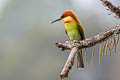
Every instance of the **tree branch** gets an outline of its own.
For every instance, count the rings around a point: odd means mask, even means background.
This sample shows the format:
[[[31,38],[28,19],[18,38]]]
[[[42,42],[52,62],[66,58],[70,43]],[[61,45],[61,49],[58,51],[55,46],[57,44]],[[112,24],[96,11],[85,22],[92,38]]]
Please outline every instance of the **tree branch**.
[[[67,41],[64,43],[56,43],[56,46],[63,49],[62,50],[62,51],[71,49],[75,47],[79,48],[80,49],[91,47],[95,45],[104,41],[105,41],[113,36],[114,36],[120,33],[120,24],[116,26],[101,33],[93,37],[88,38],[85,40],[80,41],[82,40],[73,40]]]
[[[61,73],[60,77],[61,79],[65,77],[68,77],[68,74],[74,63],[74,58],[78,50],[78,49],[79,48],[76,47],[72,48],[72,49],[67,60],[65,65]]]
[[[120,18],[120,7],[117,7],[112,4],[112,3],[107,0],[101,0],[105,6],[106,6],[110,9],[107,9],[111,11],[111,12],[115,13],[118,18]]]
[[[101,33],[93,37],[91,37],[81,41],[82,40],[71,40],[67,41],[64,43],[56,43],[56,45],[57,47],[62,49],[62,51],[67,50],[71,50],[71,51],[64,67],[61,73],[60,77],[61,79],[69,76],[68,75],[68,74],[73,65],[74,61],[75,54],[77,53],[78,49],[88,48],[100,43],[102,43],[102,42],[107,40],[108,39],[112,37],[120,34],[120,24],[116,26]]]

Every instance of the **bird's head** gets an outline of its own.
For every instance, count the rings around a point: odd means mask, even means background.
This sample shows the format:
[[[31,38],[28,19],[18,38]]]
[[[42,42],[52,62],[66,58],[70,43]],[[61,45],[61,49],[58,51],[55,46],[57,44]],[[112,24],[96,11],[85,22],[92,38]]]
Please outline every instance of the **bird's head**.
[[[77,21],[75,22],[80,23],[74,12],[70,10],[67,10],[63,12],[59,19],[54,20],[52,23],[56,22],[61,20],[63,23],[69,23],[73,21]]]

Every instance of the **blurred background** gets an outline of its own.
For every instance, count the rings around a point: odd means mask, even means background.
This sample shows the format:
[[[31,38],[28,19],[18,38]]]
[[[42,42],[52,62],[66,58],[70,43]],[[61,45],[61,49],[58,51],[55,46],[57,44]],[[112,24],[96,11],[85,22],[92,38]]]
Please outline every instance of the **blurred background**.
[[[102,5],[102,3],[98,0],[0,0],[0,80],[59,80],[59,76],[67,58],[69,54],[69,51],[61,52],[60,49],[55,46],[56,41],[57,42],[65,42],[63,41],[69,40],[65,32],[64,28],[64,24],[60,22],[58,22],[54,24],[50,24],[52,21],[60,17],[61,13],[65,10],[73,10],[79,18],[80,22],[84,28],[85,34],[87,38],[95,35],[101,32],[118,24],[119,24],[120,20],[114,17],[115,15],[108,11],[106,7]],[[109,56],[106,56],[102,57],[101,64],[99,64],[99,52],[98,45],[95,46],[95,55],[93,64],[90,64],[91,60],[92,51],[92,47],[88,49],[88,65],[87,67],[86,65],[84,70],[77,70],[76,65],[76,59],[74,65],[71,71],[70,72],[69,77],[63,80],[120,80],[120,68],[119,70],[120,64],[120,52],[119,54],[120,46],[119,48],[120,42],[117,46],[117,52],[112,51],[112,58],[113,59],[109,60]],[[114,5],[119,6],[120,6],[120,0],[110,0]]]

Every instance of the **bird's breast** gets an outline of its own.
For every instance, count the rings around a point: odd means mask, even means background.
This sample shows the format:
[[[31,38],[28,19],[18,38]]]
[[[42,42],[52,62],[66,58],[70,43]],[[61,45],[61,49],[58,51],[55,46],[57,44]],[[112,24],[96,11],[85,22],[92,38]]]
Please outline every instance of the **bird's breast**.
[[[78,25],[77,27],[76,23],[66,23],[65,25],[65,29],[69,38],[71,39],[69,40],[81,40],[81,36],[78,30]]]

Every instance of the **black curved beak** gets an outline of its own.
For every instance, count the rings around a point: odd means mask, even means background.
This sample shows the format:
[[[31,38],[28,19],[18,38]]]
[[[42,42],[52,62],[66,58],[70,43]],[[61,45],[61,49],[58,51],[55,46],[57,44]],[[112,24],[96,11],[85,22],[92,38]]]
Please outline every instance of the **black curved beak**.
[[[51,22],[51,24],[52,24],[56,22],[61,20],[61,18],[57,19]]]

